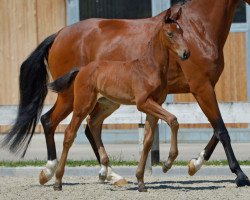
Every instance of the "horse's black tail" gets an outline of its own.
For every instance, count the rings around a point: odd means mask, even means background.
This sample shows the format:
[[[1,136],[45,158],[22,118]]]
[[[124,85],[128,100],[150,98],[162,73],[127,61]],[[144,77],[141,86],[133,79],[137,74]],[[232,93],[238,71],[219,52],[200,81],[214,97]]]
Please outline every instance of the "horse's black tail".
[[[47,68],[45,62],[45,58],[47,61],[49,50],[55,40],[56,34],[53,34],[45,39],[31,54],[21,65],[19,80],[19,85],[20,97],[17,117],[13,126],[1,143],[4,145],[2,146],[9,147],[10,151],[14,153],[22,153],[22,157],[24,157],[29,144],[32,138],[37,123],[40,117],[42,110],[44,101],[47,94],[47,85],[48,77]]]
[[[80,68],[75,68],[70,71],[70,72],[63,76],[57,79],[53,82],[49,84],[48,83],[48,88],[58,93],[61,92],[70,87],[71,83],[72,83],[79,72],[80,70]]]

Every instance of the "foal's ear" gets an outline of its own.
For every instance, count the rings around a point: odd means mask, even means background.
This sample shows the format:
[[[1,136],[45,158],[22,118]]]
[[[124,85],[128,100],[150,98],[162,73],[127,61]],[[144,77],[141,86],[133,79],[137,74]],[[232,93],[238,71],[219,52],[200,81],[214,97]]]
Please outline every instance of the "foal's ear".
[[[182,8],[180,8],[176,14],[175,12],[171,18],[176,21],[179,19],[182,13]]]
[[[165,23],[168,23],[170,19],[171,15],[171,8],[169,8],[166,13],[165,17],[164,18]]]

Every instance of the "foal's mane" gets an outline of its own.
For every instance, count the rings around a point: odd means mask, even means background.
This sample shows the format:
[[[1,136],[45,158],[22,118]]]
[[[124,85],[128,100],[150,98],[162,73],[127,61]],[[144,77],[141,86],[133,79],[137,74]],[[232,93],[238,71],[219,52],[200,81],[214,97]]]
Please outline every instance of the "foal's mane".
[[[150,48],[152,44],[154,38],[159,32],[163,27],[165,24],[169,23],[169,24],[173,23],[177,24],[180,28],[181,30],[181,28],[177,21],[171,18],[171,17],[166,20],[164,15],[164,18],[159,22],[158,23],[155,28],[154,34],[153,35],[150,39],[147,45],[147,48]]]

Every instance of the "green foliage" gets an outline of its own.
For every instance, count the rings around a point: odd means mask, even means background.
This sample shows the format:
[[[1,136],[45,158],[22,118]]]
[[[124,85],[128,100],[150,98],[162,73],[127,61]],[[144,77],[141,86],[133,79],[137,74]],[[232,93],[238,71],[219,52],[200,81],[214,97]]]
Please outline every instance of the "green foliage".
[[[46,165],[46,161],[40,160],[30,160],[28,161],[0,161],[0,166],[3,167],[25,167],[30,166],[39,167],[44,166]],[[77,160],[68,160],[67,162],[67,166],[71,167],[86,166],[86,167],[97,166],[99,165],[97,161],[95,160],[85,160],[81,161]],[[110,160],[111,166],[137,166],[139,162],[135,161],[126,161],[119,159],[112,159]],[[209,161],[204,164],[207,166],[227,166],[228,164],[227,160],[212,160],[214,161]],[[174,165],[177,166],[187,166],[189,162],[185,161],[175,161]],[[250,160],[246,160],[244,161],[239,161],[240,165],[250,166]],[[161,163],[158,165],[162,165],[162,161]]]

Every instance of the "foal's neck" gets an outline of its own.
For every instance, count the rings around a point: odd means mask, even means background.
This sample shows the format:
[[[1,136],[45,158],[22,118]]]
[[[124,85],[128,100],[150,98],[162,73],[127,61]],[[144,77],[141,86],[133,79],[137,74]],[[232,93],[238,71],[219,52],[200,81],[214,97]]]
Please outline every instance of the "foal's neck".
[[[156,70],[160,70],[166,66],[168,62],[168,51],[169,51],[163,39],[164,37],[162,32],[162,28],[160,28],[154,35],[149,42],[145,53],[141,60],[144,64],[146,64],[150,67],[156,68],[154,69]]]

